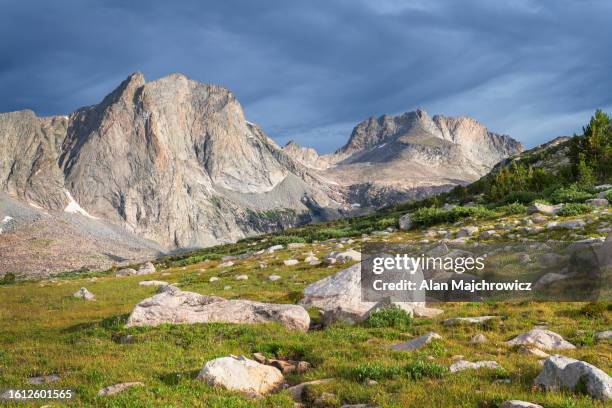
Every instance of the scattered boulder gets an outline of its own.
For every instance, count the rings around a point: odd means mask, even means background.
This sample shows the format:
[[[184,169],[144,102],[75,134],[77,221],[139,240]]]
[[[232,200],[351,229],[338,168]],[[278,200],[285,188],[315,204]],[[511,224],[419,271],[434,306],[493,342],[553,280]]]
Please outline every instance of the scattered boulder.
[[[289,243],[287,246],[288,249],[296,249],[300,248],[305,247],[306,244],[304,243],[299,243],[295,242],[297,243]]]
[[[340,252],[334,252],[330,253],[328,257],[331,258],[335,259],[338,261],[342,262],[357,261],[361,261],[361,253],[352,249],[348,249],[348,250]]]
[[[222,268],[234,266],[234,262],[230,260],[227,261],[223,262],[218,265],[218,267]]]
[[[278,389],[282,386],[284,379],[283,375],[277,368],[256,362],[243,356],[238,357],[234,356],[215,358],[207,362],[200,372],[197,378],[208,383],[210,386],[220,386],[229,390],[240,392],[250,396],[260,396],[265,395]]]
[[[457,317],[448,319],[443,321],[443,325],[447,326],[451,326],[463,324],[481,324],[486,321],[499,318],[499,316],[481,316],[477,317]]]
[[[488,341],[487,337],[483,334],[481,333],[477,333],[479,334],[476,334],[471,338],[469,343],[472,344],[483,344],[488,342]]]
[[[601,340],[612,339],[612,330],[607,330],[601,332],[595,333],[595,337],[597,340]]]
[[[594,207],[606,208],[610,205],[609,204],[608,200],[604,198],[596,198],[592,199],[586,200],[586,204],[590,205]]]
[[[542,276],[535,282],[534,287],[534,288],[538,288],[547,286],[554,282],[566,279],[570,276],[567,275],[558,273],[546,273],[546,274]]]
[[[215,296],[206,296],[191,292],[182,291],[172,286],[167,286],[162,288],[161,292],[140,302],[133,310],[128,319],[126,327],[141,326],[156,326],[163,323],[181,324],[198,323],[210,323],[214,322],[244,324],[272,322],[277,322],[290,329],[307,331],[310,323],[310,317],[304,308],[298,305],[265,303],[245,300],[228,300]]]
[[[55,374],[50,374],[52,375],[48,375],[32,377],[28,378],[28,383],[34,385],[39,385],[56,382],[60,380],[61,379],[59,375]]]
[[[136,275],[137,273],[138,272],[134,269],[130,268],[125,268],[118,270],[115,275],[115,276],[120,277]]]
[[[147,281],[141,281],[139,282],[139,286],[163,286],[168,285],[168,282],[155,280],[151,280]]]
[[[415,338],[406,342],[397,344],[391,346],[392,349],[396,350],[407,351],[411,351],[419,349],[423,347],[432,341],[438,339],[442,339],[441,336],[433,332],[430,332],[426,334]]]
[[[578,219],[574,219],[576,220],[570,220],[558,223],[556,227],[557,228],[572,229],[576,229],[583,228],[586,224],[584,220]]]
[[[494,230],[487,230],[485,231],[484,231],[479,234],[479,238],[484,239],[492,238],[498,236],[499,234]]]
[[[557,213],[563,206],[561,204],[557,205],[550,205],[536,202],[527,208],[527,213],[530,214],[539,213],[547,215],[553,215]]]
[[[248,280],[248,275],[244,274],[240,274],[242,275],[238,275],[234,278],[237,280]]]
[[[95,299],[95,295],[85,288],[83,287],[73,294],[74,297],[90,301]]]
[[[517,400],[510,400],[502,403],[499,407],[500,408],[543,408],[542,406],[534,403]]]
[[[415,317],[417,317],[432,318],[444,313],[443,309],[432,308],[420,306],[414,306],[412,309],[414,318]]]
[[[328,383],[334,380],[330,378],[326,379],[317,380],[301,383],[291,387],[287,388],[287,391],[291,397],[295,402],[302,402],[303,394],[304,390],[309,386],[314,385],[318,385]]]
[[[268,275],[268,280],[273,282],[281,279],[281,276],[277,275],[270,275],[269,277]]]
[[[483,369],[481,368],[498,369],[502,367],[495,361],[483,361],[471,362],[464,360],[459,360],[451,365],[448,370],[452,373],[470,369]]]
[[[477,234],[479,231],[478,227],[472,226],[468,226],[458,231],[456,235],[456,238],[460,238],[467,237]]]
[[[136,274],[139,275],[144,275],[151,274],[156,272],[156,268],[152,262],[147,262],[141,266],[138,270]]]
[[[554,355],[545,360],[543,368],[534,381],[534,385],[546,390],[552,390],[567,389],[574,391],[577,387],[586,391],[592,398],[600,400],[608,400],[612,399],[612,378],[602,370],[586,362],[558,355]]]
[[[215,276],[209,278],[209,282],[215,282],[219,280],[219,278]]]
[[[405,214],[399,218],[399,229],[403,231],[405,231],[409,230],[413,227],[413,223],[411,219],[411,215],[409,214]]]
[[[291,266],[296,265],[300,262],[298,260],[294,259],[286,259],[288,260],[284,260],[283,262],[285,266]]]
[[[284,246],[279,244],[280,245],[274,245],[268,248],[267,248],[266,252],[270,253],[274,253],[275,251],[280,250],[284,248]]]
[[[102,389],[98,392],[97,396],[108,396],[117,394],[129,388],[139,386],[144,386],[143,382],[128,382],[124,383],[121,383],[109,386]]]
[[[326,321],[337,320],[344,320],[350,322],[358,321],[366,317],[368,312],[377,305],[377,302],[362,301],[361,284],[361,263],[356,263],[350,267],[332,275],[311,284],[304,289],[304,298],[298,303],[306,307],[313,307],[323,311],[323,317]],[[412,314],[414,307],[425,307],[424,298],[423,301],[405,302],[393,302],[393,304]]]
[[[518,350],[519,353],[534,356],[538,358],[545,358],[549,357],[549,354],[537,348],[533,347],[521,346]]]
[[[574,349],[577,347],[563,339],[563,337],[556,333],[549,330],[541,329],[534,329],[526,333],[520,335],[505,343],[511,346],[520,345],[532,345],[539,348],[547,350],[557,350]]]

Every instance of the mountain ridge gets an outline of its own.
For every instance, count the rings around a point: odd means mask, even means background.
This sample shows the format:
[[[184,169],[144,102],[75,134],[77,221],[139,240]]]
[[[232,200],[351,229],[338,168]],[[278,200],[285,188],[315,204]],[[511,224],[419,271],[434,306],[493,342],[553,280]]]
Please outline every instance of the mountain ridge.
[[[175,73],[147,83],[141,72],[130,75],[97,104],[80,108],[66,116],[39,117],[30,110],[0,114],[0,190],[10,198],[47,212],[68,213],[124,228],[129,234],[155,243],[165,250],[204,247],[315,221],[323,221],[355,214],[403,200],[420,198],[475,180],[494,163],[474,160],[483,147],[473,145],[482,142],[488,157],[506,157],[521,145],[506,136],[499,136],[472,122],[432,119],[423,110],[396,116],[382,115],[378,125],[357,124],[344,149],[330,155],[319,155],[315,150],[292,143],[280,147],[256,125],[247,121],[241,106],[230,90],[220,86],[201,83]],[[445,124],[445,128],[436,127],[435,120]],[[20,227],[15,221],[12,231]]]

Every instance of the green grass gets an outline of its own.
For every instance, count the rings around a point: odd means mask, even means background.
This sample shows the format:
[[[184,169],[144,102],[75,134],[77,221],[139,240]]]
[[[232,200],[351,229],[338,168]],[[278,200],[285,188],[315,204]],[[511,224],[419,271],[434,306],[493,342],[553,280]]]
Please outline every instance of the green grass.
[[[530,385],[541,368],[537,359],[518,353],[503,343],[509,339],[544,321],[553,330],[580,347],[563,354],[590,362],[607,372],[612,369],[612,344],[593,341],[593,333],[610,328],[610,303],[587,304],[575,303],[451,303],[435,305],[445,310],[444,315],[433,319],[413,318],[398,309],[381,309],[362,324],[353,326],[338,324],[305,333],[289,331],[277,324],[245,325],[220,324],[164,325],[153,328],[123,328],[127,316],[136,303],[153,294],[156,289],[137,285],[140,280],[157,279],[181,284],[182,289],[231,298],[240,298],[281,303],[295,303],[300,299],[303,287],[348,265],[310,266],[302,263],[287,268],[281,261],[311,251],[321,257],[333,249],[334,243],[310,244],[303,248],[236,260],[234,267],[218,268],[219,256],[271,245],[270,241],[249,240],[241,243],[210,249],[205,261],[183,266],[173,265],[153,275],[117,278],[110,274],[98,274],[95,281],[90,274],[67,276],[56,281],[21,282],[0,286],[0,388],[31,388],[26,379],[33,375],[58,374],[63,378],[51,387],[76,389],[77,396],[70,406],[135,407],[163,406],[168,407],[294,407],[286,391],[255,400],[221,389],[208,386],[195,378],[205,362],[216,357],[260,352],[270,357],[305,360],[313,365],[306,373],[286,375],[290,385],[315,379],[334,378],[330,383],[308,388],[304,399],[311,406],[333,406],[362,403],[386,407],[426,406],[453,407],[495,406],[507,399],[521,399],[536,402],[548,407],[575,406],[579,407],[604,406],[582,395],[575,396],[565,392],[533,392]],[[447,369],[456,354],[471,360],[496,360],[504,370],[469,371],[451,374]],[[452,316],[475,316],[486,314],[504,316],[490,325],[445,327],[440,321]],[[416,352],[393,351],[388,347],[431,331],[443,337]],[[125,381],[142,381],[146,386],[133,388],[113,397],[96,397],[98,390],[105,386]],[[395,232],[385,238],[396,243],[421,239],[420,232]],[[96,295],[97,301],[87,302],[72,298],[71,294],[84,285]],[[475,333],[486,333],[488,343],[475,346],[468,342]],[[134,336],[131,344],[121,344],[119,340],[127,334]],[[280,274],[281,280],[272,283],[266,279],[271,274]],[[235,281],[234,276],[244,273],[250,277],[247,281]],[[259,269],[259,261],[268,262],[268,269]],[[218,276],[220,281],[209,283],[210,276]]]

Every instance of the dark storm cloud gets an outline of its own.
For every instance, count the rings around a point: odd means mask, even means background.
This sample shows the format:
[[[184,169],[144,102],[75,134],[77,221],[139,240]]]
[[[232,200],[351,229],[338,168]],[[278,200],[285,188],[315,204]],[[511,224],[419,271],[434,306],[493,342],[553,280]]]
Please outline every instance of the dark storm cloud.
[[[132,71],[142,71],[149,81],[176,71],[201,81],[221,84],[231,89],[245,107],[246,115],[282,144],[291,138],[326,151],[341,146],[355,123],[371,115],[402,112],[420,106],[433,113],[473,115],[494,131],[511,134],[530,146],[558,135],[576,132],[596,107],[612,109],[612,24],[612,1],[461,1],[329,0],[291,1],[287,0],[235,1],[16,1],[0,0],[0,111],[31,108],[41,115],[67,113],[83,105],[96,103]]]

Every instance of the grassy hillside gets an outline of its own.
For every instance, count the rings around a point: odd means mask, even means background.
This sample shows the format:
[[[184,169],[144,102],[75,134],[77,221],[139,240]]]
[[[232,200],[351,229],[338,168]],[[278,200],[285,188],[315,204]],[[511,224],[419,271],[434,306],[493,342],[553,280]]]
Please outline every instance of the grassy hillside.
[[[114,272],[66,274],[49,280],[16,282],[9,275],[0,287],[0,388],[70,388],[76,390],[76,399],[68,403],[49,401],[50,406],[152,407],[295,407],[287,390],[255,400],[194,379],[206,361],[220,356],[262,353],[269,357],[305,360],[313,366],[307,372],[285,376],[290,385],[318,379],[333,379],[326,384],[307,388],[304,406],[329,407],[360,403],[383,407],[498,407],[503,400],[516,399],[534,402],[550,408],[605,407],[580,392],[543,392],[531,387],[541,368],[539,359],[504,343],[536,326],[545,326],[578,347],[562,354],[592,363],[609,374],[612,370],[612,342],[594,336],[611,327],[611,303],[517,302],[446,303],[434,305],[444,310],[444,315],[432,318],[367,321],[353,326],[339,323],[303,333],[291,332],[276,324],[239,325],[219,324],[164,325],[152,328],[123,328],[130,310],[139,302],[155,293],[155,288],[139,286],[138,281],[156,279],[175,284],[184,290],[236,299],[247,299],[278,303],[297,303],[306,285],[347,267],[351,264],[312,265],[302,262],[309,251],[321,259],[340,247],[359,249],[363,233],[372,241],[430,246],[443,237],[454,237],[464,226],[477,226],[482,231],[493,229],[499,232],[496,236],[468,238],[473,243],[494,242],[503,246],[515,243],[607,237],[612,227],[611,209],[587,205],[583,202],[601,193],[594,185],[611,181],[604,165],[583,155],[576,161],[571,157],[575,138],[512,159],[475,184],[426,200],[390,207],[371,215],[288,230],[281,234],[243,240],[235,244],[210,248],[157,260],[157,272],[147,276],[115,277]],[[432,331],[443,337],[415,352],[393,351],[389,346]],[[565,204],[566,211],[539,219],[526,213],[527,205],[536,200]],[[502,368],[449,372],[448,367],[460,356],[470,361],[495,360]],[[446,318],[485,315],[500,316],[495,320],[476,325],[446,326],[441,323]],[[145,386],[131,388],[113,397],[97,397],[98,391],[107,385],[140,380]],[[28,377],[57,374],[61,380],[41,386],[29,385]],[[547,228],[548,222],[583,220],[585,225],[575,229]],[[415,227],[408,231],[397,231],[398,218],[410,211]],[[96,300],[89,302],[71,297],[82,286],[96,294]],[[490,261],[500,264],[519,254],[499,252]],[[286,246],[278,252],[256,254],[258,250],[277,244]],[[470,344],[472,336],[481,333],[488,338],[484,344]],[[234,256],[232,267],[221,266],[223,256]],[[285,266],[282,261],[290,258],[302,261],[294,266]],[[42,406],[39,402],[6,404],[10,406]],[[286,245],[293,241],[306,244],[291,250]],[[316,325],[319,317],[315,310],[308,311]],[[274,283],[267,278],[274,273],[282,278]],[[235,280],[238,274],[247,274],[248,280]],[[587,128],[581,140],[589,139]]]

